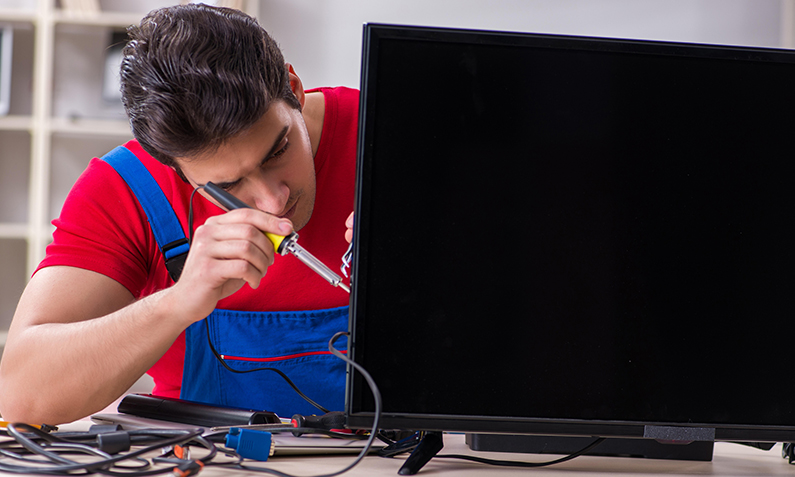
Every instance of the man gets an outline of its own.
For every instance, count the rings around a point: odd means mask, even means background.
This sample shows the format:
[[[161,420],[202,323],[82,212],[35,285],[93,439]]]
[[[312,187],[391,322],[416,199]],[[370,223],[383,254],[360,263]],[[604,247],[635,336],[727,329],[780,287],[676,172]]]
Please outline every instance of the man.
[[[57,221],[53,242],[22,296],[12,323],[0,369],[0,412],[5,420],[54,424],[71,421],[101,410],[123,394],[146,371],[155,380],[154,394],[240,407],[268,409],[288,418],[293,412],[317,413],[273,371],[250,371],[262,367],[279,368],[302,392],[328,409],[342,409],[344,364],[328,354],[326,343],[333,333],[347,329],[347,293],[330,285],[292,256],[277,256],[263,231],[283,235],[300,230],[300,243],[322,261],[334,267],[346,249],[352,222],[358,92],[343,88],[304,91],[302,83],[268,34],[251,18],[235,10],[196,4],[156,9],[131,29],[122,64],[122,96],[136,139],[102,159],[94,159],[73,188]],[[170,276],[156,229],[144,197],[154,191],[165,195],[180,228],[192,242],[177,282]],[[199,188],[212,181],[253,207],[225,213]],[[140,193],[130,184],[150,175],[157,184]],[[170,207],[153,207],[158,214]],[[133,167],[129,178],[121,171]]]

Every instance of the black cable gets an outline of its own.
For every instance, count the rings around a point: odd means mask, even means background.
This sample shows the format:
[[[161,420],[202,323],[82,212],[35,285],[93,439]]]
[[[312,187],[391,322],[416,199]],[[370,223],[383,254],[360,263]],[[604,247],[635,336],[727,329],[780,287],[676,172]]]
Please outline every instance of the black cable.
[[[365,446],[355,460],[348,466],[340,471],[312,477],[334,477],[348,471],[357,465],[370,451],[374,439],[379,433],[378,425],[380,420],[381,410],[381,397],[376,383],[363,367],[338,351],[333,345],[340,337],[350,335],[346,332],[339,332],[333,336],[329,343],[329,349],[331,353],[348,364],[361,373],[370,387],[374,397],[375,407],[373,426]],[[551,461],[535,463],[531,462],[497,460],[465,455],[438,455],[434,458],[459,459],[497,466],[510,466],[527,468],[548,466],[565,462],[573,459],[588,452],[603,442],[605,438],[596,438],[591,444],[578,451],[558,459]],[[296,477],[292,475],[264,467],[240,464],[236,464],[234,468],[265,473],[282,477]],[[209,326],[207,330],[209,340]]]
[[[330,411],[310,398],[300,390],[286,374],[276,368],[266,367],[262,367],[246,370],[238,370],[231,367],[218,352],[211,341],[209,324],[206,317],[205,322],[206,327],[208,344],[214,356],[221,364],[224,368],[231,372],[240,374],[258,371],[271,371],[276,373],[281,376],[290,387],[301,397],[311,405],[324,413],[328,413]],[[188,224],[189,236],[189,244],[192,244],[193,234],[193,199],[196,192],[203,187],[201,186],[195,188],[191,194],[189,202]]]
[[[189,247],[192,243],[193,235],[194,232],[193,227],[193,200],[196,193],[202,187],[201,186],[194,188],[190,196],[189,203],[188,226],[189,236],[188,241]]]
[[[276,373],[283,378],[288,385],[300,396],[310,404],[324,413],[331,412],[313,400],[303,393],[292,381],[288,376],[279,369],[268,367],[260,367],[244,370],[235,369],[228,365],[223,357],[219,353],[214,346],[211,339],[208,318],[204,319],[205,324],[208,344],[213,354],[223,367],[229,371],[235,373],[243,374],[258,371],[271,371]]]
[[[34,439],[27,436],[21,429],[48,443],[48,448],[54,448],[59,444],[65,443],[61,439],[43,432],[33,426],[25,424],[8,424],[7,431],[24,449],[31,453],[44,457],[48,461],[60,464],[46,467],[47,473],[61,473],[82,470],[89,472],[96,472],[108,467],[112,464],[108,462],[113,457],[106,453],[82,444],[75,444],[71,450],[81,450],[87,453],[102,457],[102,460],[90,463],[81,463],[62,457],[59,453],[52,451],[37,443]],[[0,470],[13,471],[18,472],[18,466],[11,466],[7,469],[5,465],[0,465]],[[26,472],[30,472],[30,468],[25,468]]]
[[[12,437],[21,450],[39,458],[31,458],[21,453],[8,450],[10,442],[3,442],[1,455],[30,465],[14,465],[0,461],[0,471],[15,473],[61,475],[84,475],[96,473],[117,477],[144,477],[173,472],[174,466],[145,470],[152,466],[150,462],[140,456],[167,446],[198,444],[209,451],[201,459],[183,460],[180,465],[186,466],[197,465],[201,466],[211,464],[218,452],[214,444],[201,437],[202,429],[186,430],[176,430],[164,429],[128,431],[139,440],[146,437],[152,443],[135,451],[111,455],[96,448],[89,444],[75,441],[82,440],[76,433],[63,433],[74,438],[70,440],[64,439],[55,434],[47,434],[28,424],[8,424],[6,435]],[[68,453],[88,454],[101,458],[93,462],[77,461],[64,457]],[[122,462],[139,461],[136,465],[120,465]],[[91,438],[95,438],[97,433],[84,433]],[[126,470],[114,472],[113,467]]]
[[[603,438],[596,438],[593,442],[584,448],[578,451],[558,459],[552,461],[542,462],[538,462],[508,461],[483,458],[475,456],[451,454],[445,455],[438,455],[434,458],[460,459],[497,466],[518,467],[542,467],[562,463],[573,459],[588,452],[606,440]]]
[[[215,445],[205,439],[201,435],[203,428],[192,431],[193,434],[189,440],[181,439],[176,441],[171,444],[165,444],[166,446],[175,445],[186,444],[193,441],[197,442],[209,451],[207,455],[199,459],[191,459],[199,462],[203,465],[207,465],[216,456],[218,451]],[[122,476],[145,477],[161,474],[167,471],[170,471],[174,468],[168,468],[164,469],[154,469],[150,471],[132,472],[126,472],[103,471],[102,473],[106,475],[117,476],[122,477]],[[163,443],[147,447],[124,455],[125,460],[142,455],[156,449],[164,447]]]
[[[361,373],[370,387],[375,403],[375,413],[372,428],[367,441],[355,460],[349,465],[342,470],[326,474],[319,475],[311,477],[334,477],[348,471],[357,465],[371,450],[373,441],[378,433],[378,428],[381,412],[381,395],[375,382],[368,372],[360,365],[349,358],[334,348],[334,344],[340,337],[349,335],[349,332],[338,332],[333,336],[329,342],[329,349],[331,353]],[[280,477],[296,477],[273,469],[256,466],[244,465],[241,464],[233,467],[235,468],[271,474]]]
[[[113,477],[147,477],[188,468],[196,472],[203,466],[212,465],[266,473],[282,477],[294,477],[289,474],[263,467],[242,464],[243,458],[232,450],[222,450],[223,454],[235,459],[234,463],[213,461],[220,450],[207,439],[211,436],[202,436],[203,429],[184,430],[174,429],[129,430],[130,442],[152,443],[132,452],[112,455],[78,441],[92,441],[97,444],[96,433],[59,433],[70,438],[61,438],[57,433],[49,434],[26,424],[10,424],[5,432],[0,433],[13,438],[21,448],[39,458],[34,458],[9,450],[11,441],[0,442],[0,456],[23,462],[29,465],[11,465],[0,460],[0,471],[25,474],[66,475],[84,475],[99,473]],[[380,393],[374,381],[364,368],[334,348],[334,343],[341,337],[350,334],[344,331],[334,335],[329,342],[329,351],[362,374],[372,391],[375,404],[375,412],[371,431],[363,448],[355,460],[342,470],[313,477],[334,477],[348,471],[357,465],[370,451],[375,438],[379,435],[379,426],[382,404]],[[565,462],[588,452],[606,439],[599,438],[579,451],[552,461],[536,463],[530,462],[496,460],[466,455],[438,455],[434,458],[461,459],[491,465],[521,467],[541,467]],[[165,446],[198,444],[209,451],[203,458],[191,460],[157,457],[150,462],[140,457]],[[63,457],[67,453],[79,453],[97,456],[102,459],[92,462],[80,462]],[[146,470],[153,464],[168,464],[172,466]],[[118,464],[134,460],[140,461],[136,466]],[[281,433],[294,429],[279,429]],[[114,466],[125,471],[111,470]],[[305,432],[317,430],[307,428]]]

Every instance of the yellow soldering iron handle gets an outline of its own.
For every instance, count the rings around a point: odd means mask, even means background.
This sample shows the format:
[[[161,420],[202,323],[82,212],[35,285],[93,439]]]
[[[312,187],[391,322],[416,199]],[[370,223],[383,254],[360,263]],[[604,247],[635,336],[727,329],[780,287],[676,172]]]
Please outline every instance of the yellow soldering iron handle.
[[[281,255],[285,255],[287,251],[286,248],[289,243],[296,241],[298,237],[296,232],[291,232],[288,236],[283,236],[267,232],[263,232],[266,236],[273,244],[276,252]]]
[[[283,242],[286,237],[281,235],[273,234],[274,233],[265,232],[266,237],[273,243],[275,251],[278,253],[282,253],[279,250]]]
[[[206,192],[217,201],[223,207],[228,211],[240,208],[251,208],[249,206],[212,182],[208,182],[203,187]],[[297,239],[295,231],[286,236],[265,232],[268,239],[273,243],[275,251],[283,256],[285,252],[285,245]]]
[[[276,252],[283,256],[290,251],[296,258],[318,274],[334,286],[339,287],[350,293],[350,288],[342,283],[342,278],[337,275],[333,272],[319,260],[313,256],[301,246],[297,244],[298,234],[294,231],[285,236],[267,232],[263,232],[273,245]],[[203,187],[205,191],[223,207],[228,211],[239,208],[249,208],[251,207],[211,182],[207,182]]]

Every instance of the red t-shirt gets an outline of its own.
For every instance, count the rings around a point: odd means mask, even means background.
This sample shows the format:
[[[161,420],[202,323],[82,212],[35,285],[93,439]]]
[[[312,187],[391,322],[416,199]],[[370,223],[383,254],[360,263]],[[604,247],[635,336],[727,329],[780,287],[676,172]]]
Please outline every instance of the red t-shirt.
[[[49,266],[71,266],[95,271],[118,281],[138,299],[173,285],[145,214],[132,192],[118,173],[104,161],[94,158],[75,184],[67,198],[59,218],[53,221],[56,228],[44,259],[37,270]],[[317,185],[315,205],[311,219],[299,232],[299,243],[333,270],[337,268],[348,245],[344,238],[346,219],[353,209],[358,116],[358,91],[346,88],[321,88],[325,99],[325,111],[321,140],[314,159]],[[349,295],[341,289],[333,287],[293,256],[277,256],[258,289],[253,290],[246,285],[236,293],[218,303],[218,308],[247,311],[285,311],[323,309],[348,305]],[[124,145],[139,158],[157,181],[177,214],[187,237],[189,201],[193,188],[184,182],[169,168],[148,155],[135,140]],[[154,394],[179,398],[184,360],[185,341],[183,332],[159,361],[148,372],[155,381]],[[207,218],[224,212],[197,193],[193,201],[194,229],[205,222]]]

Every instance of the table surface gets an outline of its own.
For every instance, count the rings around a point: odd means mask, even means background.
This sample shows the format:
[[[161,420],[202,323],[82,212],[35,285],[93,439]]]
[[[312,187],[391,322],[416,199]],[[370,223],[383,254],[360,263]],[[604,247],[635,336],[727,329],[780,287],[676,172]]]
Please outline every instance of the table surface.
[[[697,462],[617,457],[581,456],[570,461],[546,467],[528,469],[524,468],[500,467],[456,459],[435,458],[425,465],[417,475],[438,476],[450,475],[463,476],[524,476],[530,473],[535,477],[554,476],[558,477],[573,476],[580,477],[618,475],[623,477],[665,475],[686,476],[764,476],[795,475],[795,465],[790,465],[781,456],[781,443],[767,451],[737,444],[719,442],[715,444],[713,460],[709,462]],[[353,455],[329,455],[325,456],[273,456],[266,462],[249,461],[252,466],[262,466],[292,475],[304,477],[324,475],[342,470],[355,460]],[[472,452],[466,444],[464,434],[444,434],[444,448],[438,455],[462,454],[475,455],[492,459],[532,462],[545,462],[555,459],[559,456],[492,452]],[[369,456],[343,476],[395,476],[408,455],[403,455],[393,458]],[[208,466],[199,474],[206,477],[221,476],[230,477],[260,475],[262,474],[226,468]],[[92,422],[86,420],[62,426],[61,430],[87,430]],[[1,472],[0,475],[16,475]]]
[[[576,476],[580,477],[618,475],[623,477],[658,475],[699,476],[707,475],[726,476],[760,476],[795,475],[795,467],[780,456],[780,444],[768,452],[738,444],[716,443],[713,460],[709,462],[694,462],[611,457],[581,456],[570,461],[548,467],[528,469],[491,466],[462,460],[435,458],[423,467],[417,475],[440,476],[446,475],[467,476],[525,476],[532,472],[533,477],[554,476]],[[325,474],[342,469],[351,462],[352,456],[297,457],[273,458],[262,465],[293,475],[305,476]],[[464,436],[459,434],[449,434],[444,437],[445,448],[438,454],[467,454],[496,459],[542,462],[553,460],[556,456],[485,452],[472,452],[464,442]],[[358,476],[395,476],[405,460],[405,456],[393,458],[372,457],[366,458],[356,467],[343,475]],[[253,475],[249,473],[225,470],[219,473],[209,468],[203,475]]]
[[[417,476],[443,476],[450,475],[469,477],[493,476],[504,477],[531,475],[535,477],[555,476],[600,477],[617,475],[623,477],[664,475],[685,476],[773,476],[786,475],[795,476],[795,465],[791,465],[781,457],[781,443],[768,451],[738,444],[719,442],[714,445],[713,460],[708,462],[682,461],[620,457],[582,456],[566,462],[546,467],[534,468],[500,467],[456,459],[434,458],[421,469]],[[324,475],[340,471],[353,462],[355,455],[297,456],[282,456],[276,455],[266,462],[246,461],[253,466],[262,466],[295,476],[306,477]],[[531,462],[545,462],[553,460],[561,456],[550,455],[486,452],[476,452],[469,449],[462,434],[444,434],[444,447],[438,455],[462,454],[473,455],[490,459]],[[347,476],[396,476],[408,455],[402,455],[392,458],[385,458],[374,456],[365,457],[357,466],[342,475]],[[263,475],[259,473],[209,466],[198,475],[206,477],[230,477]],[[62,430],[86,431],[94,423],[88,418],[60,427]],[[107,407],[104,413],[115,413],[118,402]],[[1,472],[0,475],[19,475]]]

